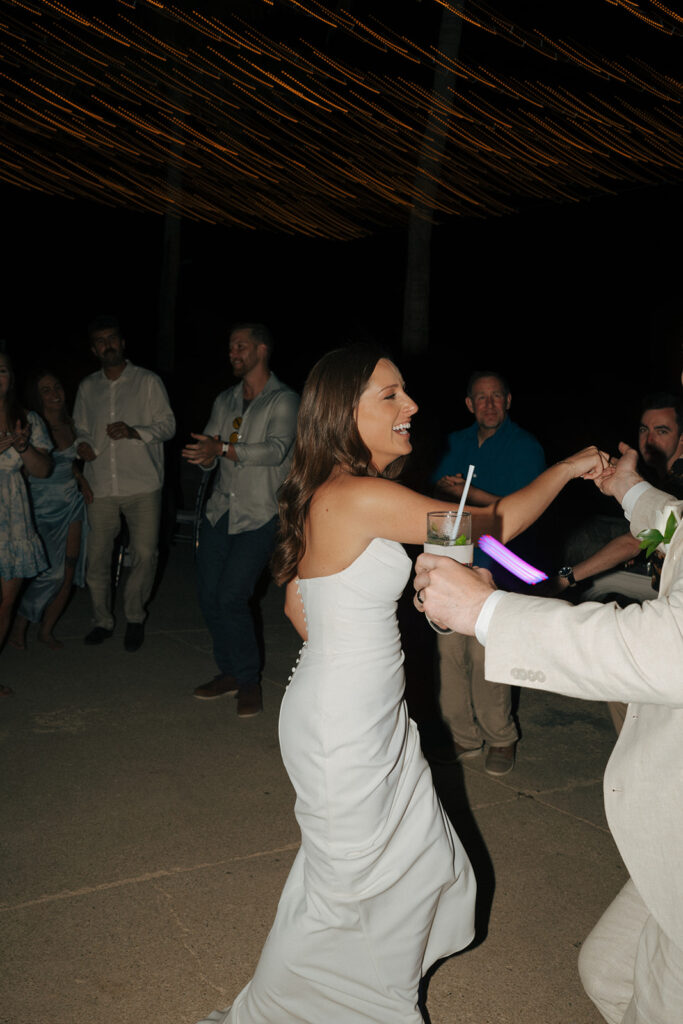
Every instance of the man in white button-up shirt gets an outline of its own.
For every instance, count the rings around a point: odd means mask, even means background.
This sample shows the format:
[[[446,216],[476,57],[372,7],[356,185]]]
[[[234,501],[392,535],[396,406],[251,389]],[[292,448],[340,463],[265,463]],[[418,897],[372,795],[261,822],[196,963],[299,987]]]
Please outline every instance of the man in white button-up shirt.
[[[642,481],[635,470],[637,453],[621,445],[622,457],[613,476],[607,471],[597,485],[621,502],[634,536],[655,529],[665,556],[658,598],[621,609],[616,606],[587,603],[574,607],[559,601],[496,591],[488,574],[456,565],[450,559],[421,555],[417,562],[416,603],[434,622],[478,638],[486,649],[486,678],[588,699],[628,701],[625,722],[606,770],[604,782],[605,809],[612,833],[631,877],[583,944],[578,966],[584,986],[606,1020],[614,1024],[673,1024],[683,1021],[683,575],[683,503]]]
[[[95,497],[88,507],[89,525],[87,579],[93,606],[95,625],[85,638],[86,645],[99,644],[112,635],[114,624],[111,606],[111,561],[113,544],[120,528],[120,515],[124,514],[128,529],[131,566],[124,592],[124,611],[127,623],[124,644],[126,650],[137,651],[144,640],[144,621],[157,565],[159,523],[164,472],[163,443],[175,435],[175,420],[163,383],[156,374],[133,365],[124,356],[125,345],[116,317],[99,316],[89,325],[88,333],[92,351],[102,368],[81,381],[74,406],[74,418],[77,434],[77,453],[85,462],[84,473]]]

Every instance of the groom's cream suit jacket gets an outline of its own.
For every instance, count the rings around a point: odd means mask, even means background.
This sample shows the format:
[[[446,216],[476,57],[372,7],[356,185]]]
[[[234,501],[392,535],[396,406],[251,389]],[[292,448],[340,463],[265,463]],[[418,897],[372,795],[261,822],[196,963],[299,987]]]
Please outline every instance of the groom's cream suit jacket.
[[[502,595],[491,616],[486,641],[486,679],[551,691],[585,699],[629,702],[626,720],[607,767],[604,782],[605,808],[611,831],[640,896],[666,935],[683,950],[683,526],[679,526],[670,544],[663,568],[658,598],[622,609],[614,605],[586,604],[574,607],[563,602],[512,594]],[[633,535],[656,525],[657,515],[669,506],[683,513],[683,503],[650,487],[636,501],[630,521]]]

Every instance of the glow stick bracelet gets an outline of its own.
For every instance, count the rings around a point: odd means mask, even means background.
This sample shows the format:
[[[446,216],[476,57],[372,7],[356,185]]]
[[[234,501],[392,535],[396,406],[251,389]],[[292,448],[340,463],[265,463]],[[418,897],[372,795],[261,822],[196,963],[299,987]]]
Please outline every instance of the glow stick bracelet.
[[[535,584],[547,579],[547,574],[535,568],[521,558],[496,539],[489,535],[482,535],[479,539],[479,547],[496,562],[526,583]]]
[[[467,496],[471,482],[475,466],[470,463],[466,480],[458,507],[453,534],[454,539],[458,537],[458,533]]]

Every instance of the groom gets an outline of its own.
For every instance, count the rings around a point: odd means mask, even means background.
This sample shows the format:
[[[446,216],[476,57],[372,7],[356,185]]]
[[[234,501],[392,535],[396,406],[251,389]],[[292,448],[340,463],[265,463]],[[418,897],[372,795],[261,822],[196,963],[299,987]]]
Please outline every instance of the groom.
[[[620,609],[616,605],[585,604],[574,607],[559,601],[496,591],[486,570],[470,570],[448,559],[421,554],[415,568],[416,607],[435,622],[477,638],[485,647],[486,679],[588,699],[630,702],[625,723],[606,770],[604,784],[606,815],[616,843],[631,877],[581,947],[579,969],[584,987],[606,1020],[615,1024],[672,1024],[683,1020],[683,528],[678,528],[667,546],[658,599]],[[636,471],[637,452],[621,445],[622,458],[596,482],[602,491],[620,500],[634,536],[655,526],[663,534],[671,511],[679,522],[683,515],[683,503],[645,483]]]

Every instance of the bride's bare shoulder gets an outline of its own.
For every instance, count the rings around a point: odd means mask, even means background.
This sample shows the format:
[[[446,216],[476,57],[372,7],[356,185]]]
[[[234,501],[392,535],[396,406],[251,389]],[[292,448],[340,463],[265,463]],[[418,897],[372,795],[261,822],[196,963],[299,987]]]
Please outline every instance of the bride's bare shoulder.
[[[350,507],[358,508],[371,507],[375,504],[389,502],[399,494],[405,494],[406,490],[402,485],[378,477],[356,476],[342,472],[319,487],[312,499],[310,508],[311,514],[325,512],[332,508],[346,512]]]
[[[363,506],[359,496],[364,492],[367,478],[352,477],[348,474],[339,474],[320,486],[312,497],[306,522],[306,548],[299,565],[299,576],[305,578],[332,575],[346,568],[361,552],[372,537],[368,530],[367,516],[363,514]]]

